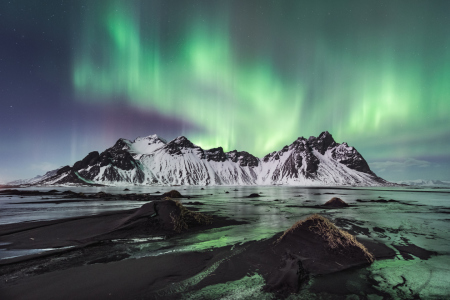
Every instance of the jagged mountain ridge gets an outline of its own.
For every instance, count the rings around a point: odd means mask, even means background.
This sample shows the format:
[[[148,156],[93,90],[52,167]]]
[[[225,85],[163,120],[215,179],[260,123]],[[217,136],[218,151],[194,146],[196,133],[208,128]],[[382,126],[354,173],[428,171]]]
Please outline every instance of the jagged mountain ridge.
[[[114,146],[101,153],[95,151],[90,153],[71,167],[67,166],[57,170],[56,174],[37,183],[47,185],[74,184],[98,184],[127,185],[131,184],[144,185],[266,185],[277,184],[300,185],[389,185],[390,183],[374,174],[365,160],[356,149],[344,143],[340,144],[335,142],[331,134],[326,131],[316,137],[305,138],[300,137],[291,144],[260,159],[247,152],[234,150],[229,152],[224,152],[222,147],[205,150],[189,141],[184,135],[169,142],[155,135],[133,140],[119,139]]]
[[[38,175],[32,178],[28,179],[21,179],[8,182],[7,182],[4,184],[11,185],[30,185],[38,183],[45,180],[45,179],[50,178],[56,175],[59,169],[55,169],[47,172],[43,175]]]
[[[418,179],[414,180],[406,180],[396,181],[397,184],[408,185],[412,186],[433,187],[449,187],[450,185],[450,181],[440,180],[431,180]]]

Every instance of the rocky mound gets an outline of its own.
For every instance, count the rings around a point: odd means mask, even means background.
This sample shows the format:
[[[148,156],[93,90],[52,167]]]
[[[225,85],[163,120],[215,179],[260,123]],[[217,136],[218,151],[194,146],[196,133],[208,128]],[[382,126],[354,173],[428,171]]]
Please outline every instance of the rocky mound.
[[[274,271],[270,272],[267,278],[266,290],[286,293],[297,292],[303,283],[307,281],[310,274],[315,275],[332,273],[356,266],[373,263],[374,256],[360,243],[350,234],[338,228],[329,220],[319,215],[315,214],[303,220],[296,222],[291,228],[287,230],[274,242],[273,253],[281,259],[281,264]]]
[[[369,263],[373,263],[373,257],[362,244],[358,242],[354,236],[345,231],[338,228],[328,219],[315,213],[304,220],[297,221],[292,227],[285,231],[281,237],[277,241],[277,246],[289,246],[296,243],[293,241],[306,240],[321,244],[323,249],[327,254],[340,256],[344,258],[349,257],[366,261]]]
[[[167,192],[162,195],[163,199],[164,197],[175,198],[183,198],[184,196],[179,193],[179,192],[175,190],[170,190],[172,191]]]
[[[334,197],[328,201],[323,205],[325,206],[334,208],[338,208],[347,207],[349,206],[346,202],[341,199],[337,197]]]
[[[118,222],[117,227],[113,230],[123,229],[141,221],[147,221],[149,226],[155,229],[172,230],[178,232],[186,230],[190,227],[198,225],[210,224],[213,221],[211,217],[200,213],[191,211],[183,206],[181,202],[172,200],[170,198],[166,198],[166,200],[153,201],[149,203],[145,204],[134,213],[128,217],[123,219]]]
[[[180,215],[180,209],[174,201],[170,200],[166,201],[161,200],[149,202],[143,205],[135,212],[131,215],[118,221],[113,231],[127,228],[132,227],[138,223],[145,222],[149,223],[149,227],[167,230],[174,230],[174,225],[171,216],[177,217],[176,216]]]

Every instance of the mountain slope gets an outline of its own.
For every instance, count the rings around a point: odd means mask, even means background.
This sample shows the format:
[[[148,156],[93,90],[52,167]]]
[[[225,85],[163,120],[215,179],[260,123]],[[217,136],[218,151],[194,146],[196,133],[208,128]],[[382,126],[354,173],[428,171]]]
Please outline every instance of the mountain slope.
[[[28,179],[22,179],[16,180],[9,182],[5,183],[8,185],[20,185],[35,184],[45,180],[52,177],[56,175],[59,169],[55,169],[47,172],[43,175],[38,175],[32,178]]]
[[[90,153],[83,159],[70,166],[59,169],[55,175],[44,178],[37,184],[96,184],[127,185],[131,184],[146,185],[264,185],[278,184],[297,185],[389,185],[392,184],[378,177],[373,173],[365,160],[356,149],[347,145],[336,143],[329,132],[322,132],[319,137],[299,138],[290,145],[271,153],[260,159],[244,151],[236,151],[224,152],[221,147],[205,150],[189,141],[186,137],[181,136],[169,142],[155,135],[133,140],[119,139],[114,146],[101,153],[95,151]]]

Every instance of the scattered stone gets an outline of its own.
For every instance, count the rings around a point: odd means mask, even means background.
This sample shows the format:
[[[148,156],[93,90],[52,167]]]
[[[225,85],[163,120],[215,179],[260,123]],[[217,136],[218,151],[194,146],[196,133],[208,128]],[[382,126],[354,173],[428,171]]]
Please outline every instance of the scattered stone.
[[[378,227],[373,227],[373,229],[375,232],[384,233],[385,231],[385,229]]]
[[[194,202],[190,201],[192,202],[188,202],[184,204],[191,205],[204,205],[204,203],[196,201]]]
[[[260,195],[256,193],[253,193],[248,196],[246,197],[249,198],[262,197]]]

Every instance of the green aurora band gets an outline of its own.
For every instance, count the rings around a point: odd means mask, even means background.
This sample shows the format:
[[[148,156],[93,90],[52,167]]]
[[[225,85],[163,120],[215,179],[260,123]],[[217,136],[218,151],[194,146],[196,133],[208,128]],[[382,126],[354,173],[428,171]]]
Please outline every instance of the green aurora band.
[[[293,50],[283,59],[290,62],[288,70],[279,66],[280,57],[275,59],[276,43],[269,49],[257,46],[243,54],[232,23],[231,10],[224,8],[221,15],[206,16],[194,13],[188,14],[180,27],[169,41],[163,40],[159,28],[145,24],[139,6],[116,1],[109,3],[95,12],[83,31],[82,44],[76,45],[73,66],[73,85],[80,101],[98,101],[106,104],[124,100],[131,106],[184,120],[202,129],[184,134],[203,149],[221,146],[227,151],[235,149],[248,151],[260,157],[291,143],[299,136],[317,135],[324,130],[331,132],[337,141],[347,141],[372,159],[418,156],[424,153],[436,156],[448,154],[449,142],[429,148],[425,140],[444,136],[448,131],[448,116],[450,112],[450,45],[448,37],[433,52],[422,47],[426,33],[404,32],[400,35],[364,32],[365,28],[356,28],[353,34],[343,34],[333,38],[325,25],[313,24],[308,29],[286,25],[277,31],[267,32],[267,40],[275,39],[280,33]],[[426,143],[417,144],[418,138]]]

